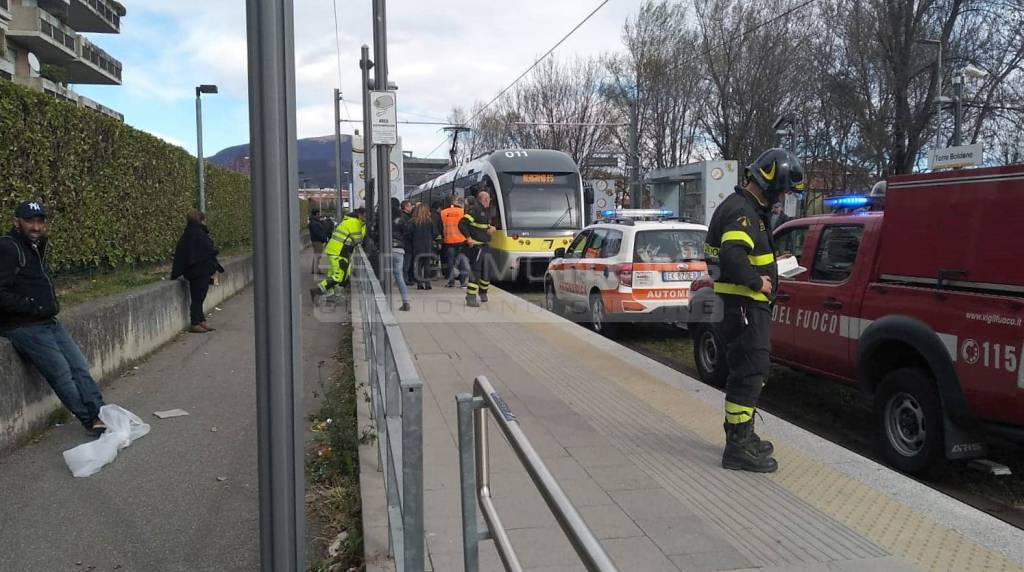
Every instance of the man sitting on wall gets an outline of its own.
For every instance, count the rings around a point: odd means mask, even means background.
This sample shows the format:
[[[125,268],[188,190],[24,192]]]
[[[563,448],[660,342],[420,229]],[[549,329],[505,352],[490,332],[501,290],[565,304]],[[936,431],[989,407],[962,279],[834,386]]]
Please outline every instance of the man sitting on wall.
[[[53,281],[46,261],[47,247],[47,212],[39,202],[24,202],[15,209],[14,227],[9,234],[0,237],[0,334],[8,338],[19,353],[33,363],[50,385],[60,400],[87,430],[98,434],[107,429],[97,417],[104,402],[100,390],[90,374],[88,364],[81,351],[56,317],[60,310]]]

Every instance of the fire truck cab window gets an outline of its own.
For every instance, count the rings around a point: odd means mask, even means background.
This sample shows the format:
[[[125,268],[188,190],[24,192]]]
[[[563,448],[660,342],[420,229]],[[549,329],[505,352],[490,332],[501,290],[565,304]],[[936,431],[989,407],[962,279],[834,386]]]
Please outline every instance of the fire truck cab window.
[[[795,228],[790,228],[776,235],[774,239],[777,257],[781,257],[787,255],[793,255],[799,264],[808,229],[807,227],[797,227]]]
[[[811,281],[837,283],[846,281],[852,272],[863,233],[863,226],[829,226],[824,229],[820,238],[811,272]]]

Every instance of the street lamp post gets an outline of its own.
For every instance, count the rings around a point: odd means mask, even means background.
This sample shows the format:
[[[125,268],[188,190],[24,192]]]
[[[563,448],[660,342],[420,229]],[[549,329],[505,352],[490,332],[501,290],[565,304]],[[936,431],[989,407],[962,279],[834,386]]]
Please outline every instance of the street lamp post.
[[[214,94],[218,93],[218,89],[216,85],[204,84],[196,87],[196,110],[197,132],[197,170],[198,192],[198,202],[199,210],[205,214],[206,210],[205,177],[204,170],[203,144],[202,129],[202,113],[201,94],[205,93],[210,94]]]

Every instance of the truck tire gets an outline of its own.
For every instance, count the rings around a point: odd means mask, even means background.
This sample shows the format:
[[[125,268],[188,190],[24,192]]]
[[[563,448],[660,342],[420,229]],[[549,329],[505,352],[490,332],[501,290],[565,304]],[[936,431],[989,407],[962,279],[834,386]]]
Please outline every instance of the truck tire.
[[[874,409],[879,450],[885,462],[899,471],[914,475],[926,472],[940,457],[943,450],[943,416],[941,404],[932,379],[926,372],[913,368],[902,368],[886,373],[875,396]]]
[[[601,295],[597,291],[590,293],[589,302],[589,311],[590,309],[589,321],[593,330],[597,333],[609,338],[614,338],[618,332],[618,324],[611,321],[608,314]]]
[[[565,313],[565,305],[560,301],[558,299],[556,290],[551,279],[547,279],[545,282],[545,307],[548,311],[560,316]]]
[[[711,324],[693,324],[690,328],[690,332],[693,348],[695,365],[701,381],[715,387],[725,387],[728,374],[728,367],[725,357],[725,343]]]

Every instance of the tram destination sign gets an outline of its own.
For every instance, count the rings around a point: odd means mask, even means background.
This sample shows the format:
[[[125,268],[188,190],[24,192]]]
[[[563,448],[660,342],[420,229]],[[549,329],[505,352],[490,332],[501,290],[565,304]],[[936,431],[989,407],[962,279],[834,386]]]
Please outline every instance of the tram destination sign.
[[[398,141],[396,94],[392,91],[370,91],[372,127],[372,141],[374,145],[396,145]]]

